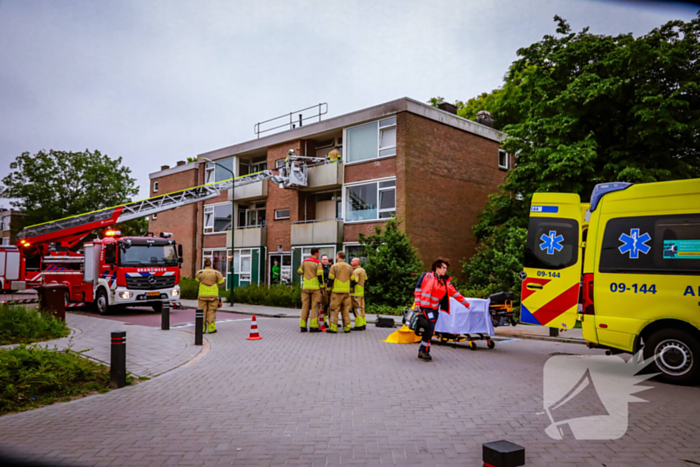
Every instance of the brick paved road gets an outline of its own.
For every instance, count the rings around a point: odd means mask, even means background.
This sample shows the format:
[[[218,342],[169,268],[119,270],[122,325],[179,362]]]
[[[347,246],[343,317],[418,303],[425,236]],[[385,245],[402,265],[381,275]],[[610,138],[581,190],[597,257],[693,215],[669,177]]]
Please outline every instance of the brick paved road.
[[[433,364],[416,360],[416,346],[380,343],[390,330],[371,327],[365,333],[311,335],[298,333],[296,321],[270,318],[258,320],[263,341],[248,342],[249,320],[221,323],[219,333],[209,336],[211,351],[195,365],[186,366],[137,386],[72,402],[0,418],[0,447],[22,452],[30,459],[57,459],[67,463],[87,465],[384,465],[480,465],[481,443],[505,438],[527,447],[527,466],[589,466],[692,465],[682,458],[700,463],[700,388],[676,387],[654,383],[655,388],[641,394],[650,402],[631,404],[629,433],[617,441],[555,441],[546,436],[547,416],[536,414],[542,411],[542,373],[545,360],[553,353],[600,353],[578,345],[522,340],[499,343],[493,351],[435,347]]]

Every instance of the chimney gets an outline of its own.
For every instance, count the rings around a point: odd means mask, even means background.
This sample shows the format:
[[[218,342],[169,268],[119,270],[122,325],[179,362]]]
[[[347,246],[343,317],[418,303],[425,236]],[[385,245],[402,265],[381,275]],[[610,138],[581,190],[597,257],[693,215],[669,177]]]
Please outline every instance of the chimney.
[[[181,166],[186,164],[186,162],[184,161],[177,161],[177,166]]]
[[[444,111],[457,115],[457,108],[455,105],[445,102],[438,104],[438,108]]]
[[[477,123],[493,128],[493,118],[489,111],[483,110],[482,110],[478,112],[476,117]]]
[[[170,168],[169,165],[163,165],[162,167],[161,165],[161,170],[166,170]]]

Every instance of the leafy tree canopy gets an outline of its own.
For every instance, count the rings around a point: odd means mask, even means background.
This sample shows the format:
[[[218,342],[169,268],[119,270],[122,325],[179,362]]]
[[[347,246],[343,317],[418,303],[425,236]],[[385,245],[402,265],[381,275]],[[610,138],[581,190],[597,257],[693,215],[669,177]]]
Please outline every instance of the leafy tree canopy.
[[[528,210],[533,192],[566,192],[580,194],[584,202],[589,200],[594,184],[612,181],[640,183],[700,177],[700,16],[688,22],[674,20],[636,39],[630,34],[612,36],[591,34],[587,28],[575,34],[564,19],[555,15],[556,33],[518,51],[518,59],[510,67],[501,88],[469,100],[459,108],[460,114],[471,119],[482,107],[492,112],[496,124],[508,135],[502,145],[512,154],[516,154],[516,165],[509,173],[500,193],[492,196],[474,229],[478,238],[485,241],[464,272],[480,284],[508,283],[494,277],[484,282],[483,265],[496,272],[504,263],[519,271],[522,267],[522,246],[524,239],[516,232],[527,227]],[[500,247],[500,252],[513,251],[513,257],[499,257],[493,250]]]
[[[122,158],[112,159],[98,151],[68,152],[51,150],[47,152],[42,150],[33,155],[26,152],[15,159],[16,169],[1,180],[0,197],[13,199],[12,206],[26,213],[28,225],[51,221],[126,203],[139,192],[134,179],[130,177],[131,169],[122,166]],[[124,224],[120,227],[128,232],[130,228],[141,229],[136,221],[134,226]]]
[[[365,292],[368,303],[397,307],[409,305],[413,300],[413,293],[417,281],[423,268],[423,264],[406,234],[399,229],[399,222],[394,217],[385,223],[384,228],[376,227],[374,233],[369,235],[359,234],[359,240],[364,246],[368,261],[363,266],[368,274],[368,284]]]

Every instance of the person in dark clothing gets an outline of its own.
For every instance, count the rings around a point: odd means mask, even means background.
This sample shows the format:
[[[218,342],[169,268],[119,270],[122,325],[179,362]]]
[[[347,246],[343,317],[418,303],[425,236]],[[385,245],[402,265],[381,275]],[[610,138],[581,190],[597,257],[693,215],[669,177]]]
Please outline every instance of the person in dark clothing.
[[[440,310],[450,314],[449,298],[453,297],[467,307],[470,306],[466,299],[458,292],[451,282],[451,278],[446,275],[449,264],[446,260],[438,259],[432,263],[431,272],[424,273],[419,279],[415,289],[415,306],[423,315],[423,326],[425,330],[422,337],[418,358],[431,362],[430,349],[430,342],[432,338]]]

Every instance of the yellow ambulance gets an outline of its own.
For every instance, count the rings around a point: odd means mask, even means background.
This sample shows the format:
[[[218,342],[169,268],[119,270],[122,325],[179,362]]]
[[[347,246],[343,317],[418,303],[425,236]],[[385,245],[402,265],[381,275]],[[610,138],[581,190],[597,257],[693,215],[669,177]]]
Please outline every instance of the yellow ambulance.
[[[579,195],[567,193],[538,193],[533,196],[525,251],[521,303],[521,322],[565,329],[574,327],[578,319],[582,322],[583,335],[591,347],[605,348],[617,352],[634,352],[643,347],[644,358],[657,357],[654,364],[663,381],[686,385],[700,379],[700,179],[643,184],[615,183],[598,184],[593,191],[590,204],[581,203]]]

